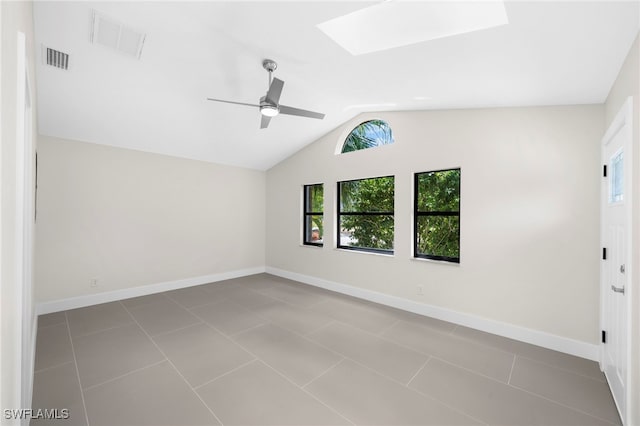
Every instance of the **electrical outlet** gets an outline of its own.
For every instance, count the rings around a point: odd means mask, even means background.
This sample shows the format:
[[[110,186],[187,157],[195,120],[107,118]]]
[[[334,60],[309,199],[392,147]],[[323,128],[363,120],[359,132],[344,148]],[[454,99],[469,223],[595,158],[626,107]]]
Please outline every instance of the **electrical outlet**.
[[[94,278],[90,279],[90,287],[97,287],[98,285],[98,278]]]
[[[424,294],[423,291],[423,287],[422,285],[418,285],[417,288],[417,293],[418,295],[422,295]]]

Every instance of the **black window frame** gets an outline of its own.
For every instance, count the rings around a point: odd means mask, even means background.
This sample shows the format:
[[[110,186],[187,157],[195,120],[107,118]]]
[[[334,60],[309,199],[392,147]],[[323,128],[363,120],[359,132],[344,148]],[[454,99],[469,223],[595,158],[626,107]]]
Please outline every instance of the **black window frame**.
[[[353,215],[368,216],[389,216],[393,217],[394,235],[395,240],[395,175],[387,175],[385,176],[378,176],[363,178],[343,180],[337,182],[337,224],[336,247],[339,249],[354,251],[377,253],[381,254],[394,255],[395,251],[395,246],[392,250],[355,246],[349,246],[341,245],[341,216],[349,216]],[[394,210],[390,212],[386,211],[374,212],[341,212],[341,183],[358,181],[381,178],[393,178],[394,184]]]
[[[324,198],[324,183],[317,183],[315,184],[307,184],[303,185],[303,245],[322,247],[324,239],[323,240],[324,235],[322,235],[322,242],[318,242],[308,241],[308,236],[310,236],[313,231],[308,229],[308,223],[307,218],[310,216],[322,216],[324,222],[324,211],[317,212],[308,210],[308,206],[311,204],[308,199],[309,193],[309,188],[317,186],[321,186],[323,189],[323,200]]]
[[[419,258],[460,264],[460,255],[461,217],[460,213],[461,207],[461,167],[452,168],[419,172],[414,173],[414,202],[413,245],[414,257]],[[458,217],[458,257],[454,257],[434,255],[425,254],[419,252],[418,243],[418,223],[419,217],[426,217],[424,216]],[[424,174],[454,171],[456,170],[459,172],[459,199],[457,211],[421,211],[418,209],[419,197],[419,176]]]

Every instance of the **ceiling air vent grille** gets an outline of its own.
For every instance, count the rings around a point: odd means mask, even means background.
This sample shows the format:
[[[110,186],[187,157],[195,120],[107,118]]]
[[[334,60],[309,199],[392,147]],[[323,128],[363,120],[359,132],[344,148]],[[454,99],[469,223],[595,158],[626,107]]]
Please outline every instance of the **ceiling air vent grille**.
[[[99,44],[116,50],[127,55],[140,59],[146,35],[127,26],[111,18],[94,11],[93,13],[91,42],[95,44]]]
[[[68,70],[69,66],[69,55],[63,52],[52,49],[46,46],[44,51],[45,57],[45,63],[48,65],[65,70]]]

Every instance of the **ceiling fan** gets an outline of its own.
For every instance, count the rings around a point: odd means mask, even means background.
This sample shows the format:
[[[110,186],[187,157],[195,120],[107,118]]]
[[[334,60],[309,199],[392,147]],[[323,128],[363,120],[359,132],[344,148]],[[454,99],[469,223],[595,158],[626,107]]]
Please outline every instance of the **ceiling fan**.
[[[269,72],[269,86],[266,95],[260,98],[259,104],[254,104],[224,100],[221,99],[207,98],[207,100],[255,107],[259,107],[261,114],[261,120],[260,129],[267,128],[271,119],[279,114],[291,115],[319,119],[323,119],[326,114],[296,108],[280,104],[279,101],[284,83],[283,81],[272,76],[273,71],[277,69],[277,63],[270,59],[265,59],[262,63],[263,68]]]

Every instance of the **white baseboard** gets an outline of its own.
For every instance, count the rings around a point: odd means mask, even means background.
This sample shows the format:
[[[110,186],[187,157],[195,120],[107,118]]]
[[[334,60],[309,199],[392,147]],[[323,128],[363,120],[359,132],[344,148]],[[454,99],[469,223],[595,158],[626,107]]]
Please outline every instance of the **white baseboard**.
[[[36,304],[36,313],[39,315],[79,308],[104,303],[173,290],[246,276],[265,272],[265,267],[255,267],[221,273],[164,282],[116,290],[94,294],[80,296]]]
[[[446,321],[482,331],[524,342],[595,361],[599,361],[599,346],[597,345],[507,323],[489,319],[444,308],[413,301],[395,296],[314,277],[267,266],[267,273],[366,300],[422,315]]]
[[[22,406],[26,408],[32,407],[33,397],[34,374],[35,370],[35,357],[37,337],[37,316],[35,316],[31,324],[30,343],[27,351],[23,355],[23,360],[22,358],[23,365],[27,366],[27,369],[22,372],[27,374],[23,379],[23,395]]]
[[[600,350],[598,345],[580,341],[532,329],[435,306],[345,284],[271,267],[258,267],[227,272],[122,289],[41,303],[35,307],[38,315],[78,308],[188,287],[266,272],[274,275],[381,304],[418,314],[446,321],[490,333],[595,361],[599,361]]]

